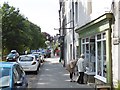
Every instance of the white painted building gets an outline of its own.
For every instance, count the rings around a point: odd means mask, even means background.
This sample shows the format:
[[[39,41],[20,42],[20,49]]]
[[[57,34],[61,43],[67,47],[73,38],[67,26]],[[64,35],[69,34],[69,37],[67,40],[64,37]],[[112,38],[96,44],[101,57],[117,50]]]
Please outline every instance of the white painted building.
[[[64,0],[65,4],[65,10],[64,14],[66,18],[65,17],[66,28],[70,28],[73,27],[73,15],[72,10],[73,12],[72,2],[74,2],[74,23],[75,29],[74,27],[75,33],[74,47],[75,51],[75,59],[77,59],[79,57],[80,53],[84,53],[85,55],[85,59],[88,60],[88,72],[86,72],[87,75],[94,76],[95,82],[96,83],[107,83],[111,84],[112,82],[115,86],[117,84],[118,80],[120,80],[120,36],[120,0],[99,0],[101,1],[95,0]],[[70,59],[73,59],[73,29],[64,29],[65,31],[64,35],[65,55],[66,64],[68,63]]]

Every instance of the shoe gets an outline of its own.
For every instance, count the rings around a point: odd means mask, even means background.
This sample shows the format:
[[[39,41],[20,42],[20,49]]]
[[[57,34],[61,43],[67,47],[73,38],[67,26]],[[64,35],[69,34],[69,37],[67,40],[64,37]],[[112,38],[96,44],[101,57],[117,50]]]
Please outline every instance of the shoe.
[[[71,79],[70,82],[73,82],[73,79]]]
[[[69,81],[72,82],[72,80]]]

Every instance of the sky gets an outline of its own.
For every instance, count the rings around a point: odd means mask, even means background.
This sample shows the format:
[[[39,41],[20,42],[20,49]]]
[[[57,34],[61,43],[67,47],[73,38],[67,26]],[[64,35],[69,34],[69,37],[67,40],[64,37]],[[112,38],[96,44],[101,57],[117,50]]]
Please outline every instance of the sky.
[[[54,30],[54,28],[59,28],[59,12],[58,14],[59,6],[59,0],[0,0],[0,2],[1,6],[4,2],[9,2],[7,3],[11,6],[14,6],[15,8],[19,8],[20,12],[20,14],[21,14],[28,18],[29,21],[39,26],[40,27],[42,32],[46,32],[50,34],[52,36],[56,35],[58,32],[58,30]]]

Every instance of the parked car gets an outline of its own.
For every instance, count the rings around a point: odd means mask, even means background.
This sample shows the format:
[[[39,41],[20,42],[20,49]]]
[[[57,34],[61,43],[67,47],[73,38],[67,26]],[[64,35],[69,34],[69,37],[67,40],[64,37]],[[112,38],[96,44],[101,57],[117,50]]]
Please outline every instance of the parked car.
[[[28,83],[24,70],[22,68],[18,63],[14,62],[0,62],[0,90],[12,90],[14,88],[16,90],[18,87],[20,89],[24,89],[28,87]]]
[[[41,61],[40,54],[38,53],[32,53],[32,55],[35,55],[35,59],[39,62],[39,67],[41,65]]]
[[[41,52],[34,52],[31,54],[37,54],[41,55]]]
[[[19,57],[19,53],[15,50],[11,50],[11,52],[7,55],[6,60],[9,62],[13,62],[17,61],[18,57]]]
[[[32,52],[34,53],[31,53],[35,55],[37,60],[39,60],[41,66],[41,63],[45,62],[44,61],[44,57],[43,53],[39,52]]]
[[[21,55],[18,60],[17,62],[21,65],[25,72],[26,71],[33,71],[37,74],[39,70],[39,63],[36,59],[35,55],[29,54],[27,55]]]

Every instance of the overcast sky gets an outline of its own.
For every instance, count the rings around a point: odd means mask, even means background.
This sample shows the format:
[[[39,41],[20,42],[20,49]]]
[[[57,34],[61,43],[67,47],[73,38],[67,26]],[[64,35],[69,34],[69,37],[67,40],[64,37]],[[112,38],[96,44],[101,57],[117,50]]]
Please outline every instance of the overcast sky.
[[[0,4],[3,4],[3,2],[9,2],[7,3],[11,6],[14,6],[15,8],[19,8],[21,14],[28,18],[28,20],[35,24],[36,24],[41,27],[42,32],[46,32],[53,36],[57,34],[55,33],[58,33],[58,30],[54,30],[54,28],[59,28],[59,16],[58,12],[59,8],[59,0],[0,0]]]

